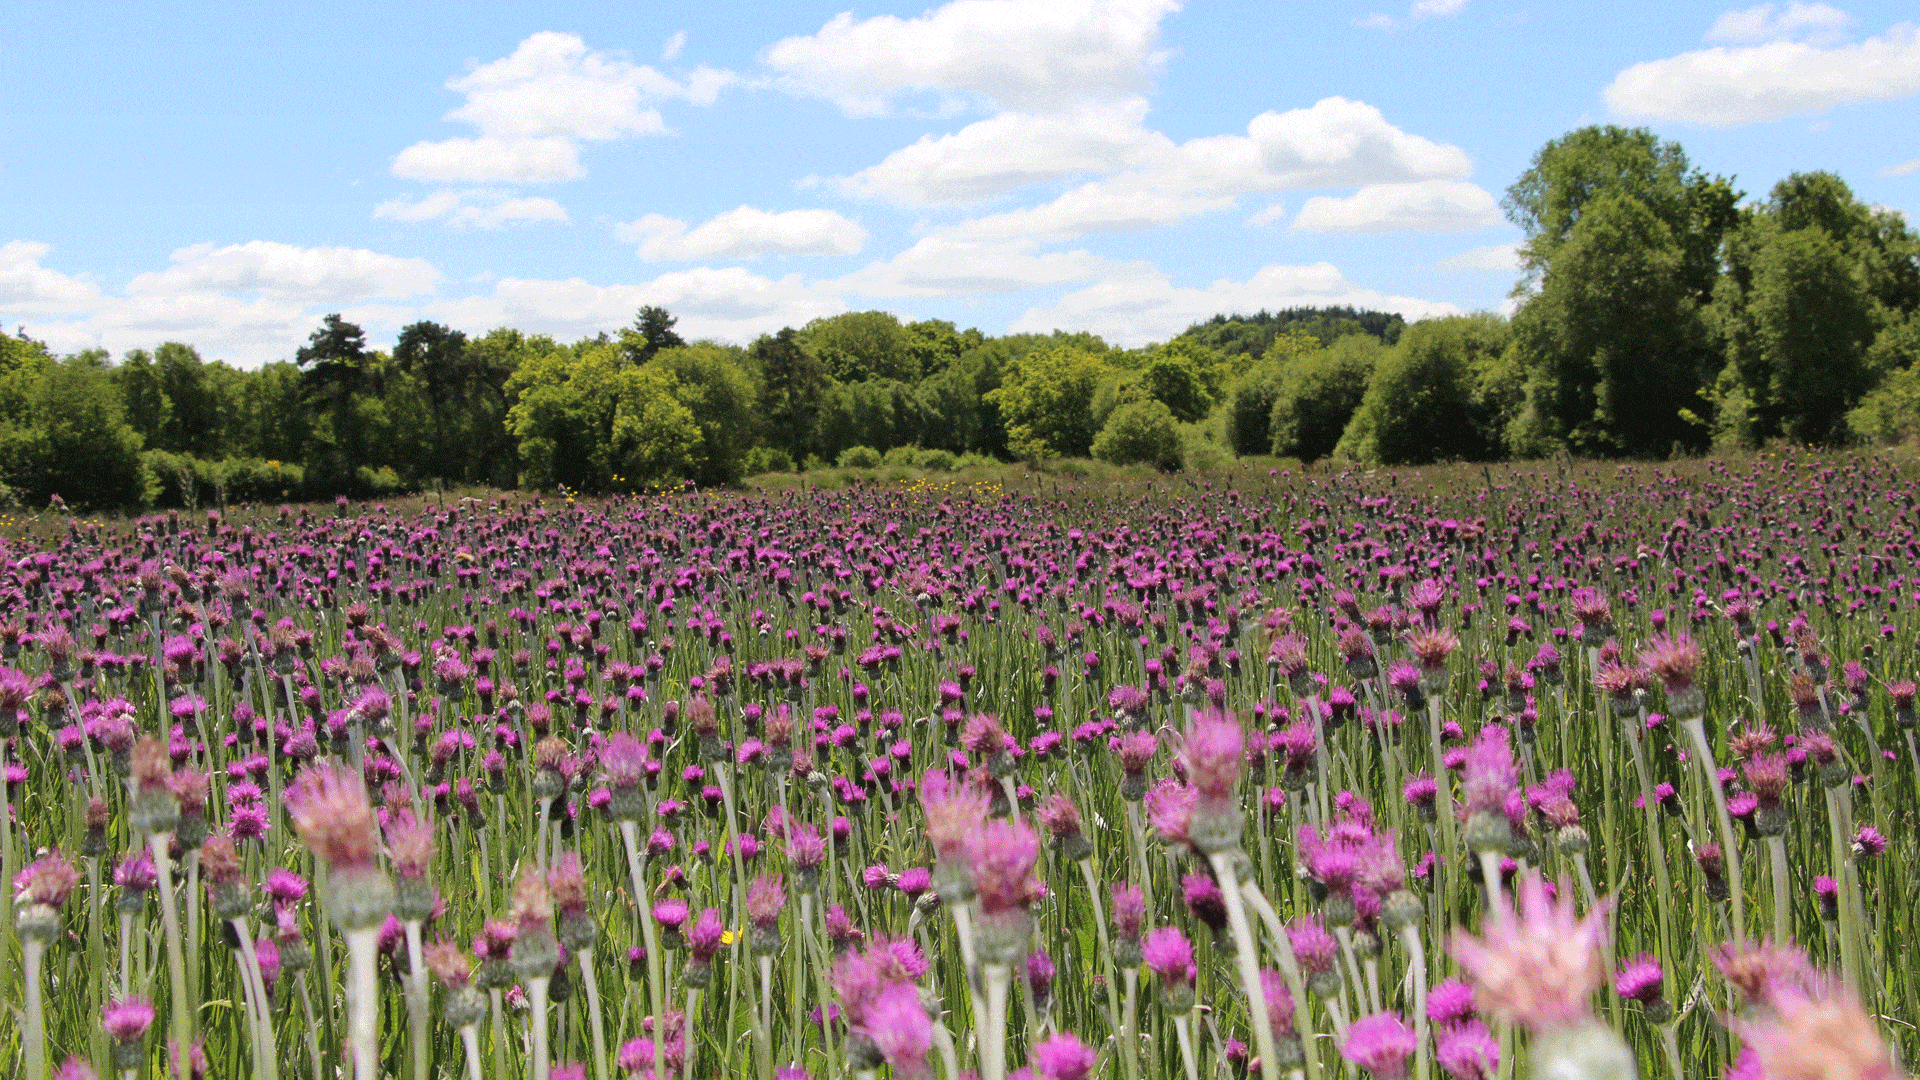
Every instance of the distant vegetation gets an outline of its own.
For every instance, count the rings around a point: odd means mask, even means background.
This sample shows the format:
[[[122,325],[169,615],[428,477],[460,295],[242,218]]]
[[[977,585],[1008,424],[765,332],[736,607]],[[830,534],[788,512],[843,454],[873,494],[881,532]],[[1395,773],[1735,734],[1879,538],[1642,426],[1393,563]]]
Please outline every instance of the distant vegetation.
[[[405,327],[391,353],[367,348],[361,328],[330,315],[290,360],[243,372],[174,341],[114,358],[97,351],[58,358],[26,336],[0,337],[0,497],[40,506],[57,493],[73,505],[136,507],[379,495],[446,484],[610,492],[676,485],[727,486],[753,473],[818,469],[867,461],[936,469],[972,463],[1088,456],[1173,470],[1250,454],[1404,464],[1549,456],[1648,457],[1785,440],[1813,444],[1900,440],[1920,432],[1920,240],[1900,214],[1863,204],[1836,175],[1796,172],[1755,202],[1646,130],[1590,126],[1548,143],[1506,195],[1508,216],[1526,232],[1513,318],[1484,313],[1407,324],[1399,315],[1337,306],[1218,315],[1159,345],[1123,350],[1086,331],[991,336],[936,319],[908,323],[880,310],[844,314],[764,336],[745,347],[683,340],[669,311],[645,306],[630,327],[568,344],[502,327],[477,338],[429,321]]]

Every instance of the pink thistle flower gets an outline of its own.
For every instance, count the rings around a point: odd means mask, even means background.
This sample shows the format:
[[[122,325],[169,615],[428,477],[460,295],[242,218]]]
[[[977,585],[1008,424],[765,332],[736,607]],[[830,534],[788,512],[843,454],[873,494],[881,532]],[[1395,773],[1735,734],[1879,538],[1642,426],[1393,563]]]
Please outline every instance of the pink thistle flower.
[[[467,986],[473,970],[473,958],[454,940],[442,938],[427,945],[425,949],[425,959],[429,969],[450,989],[458,990]]]
[[[1111,889],[1112,907],[1112,919],[1116,932],[1124,939],[1139,940],[1145,917],[1145,899],[1141,890],[1131,883],[1114,884]]]
[[[1198,794],[1192,787],[1170,779],[1161,781],[1145,794],[1144,802],[1149,822],[1167,845],[1178,850],[1186,850],[1194,846],[1191,834]]]
[[[98,1080],[98,1075],[91,1064],[76,1055],[70,1057],[53,1072],[51,1080]]]
[[[77,885],[78,874],[66,856],[56,847],[49,854],[21,869],[14,877],[15,900],[17,904],[34,905],[57,908],[63,904]]]
[[[389,858],[396,874],[402,878],[421,879],[427,873],[435,853],[434,833],[431,821],[420,818],[410,808],[401,810],[389,817],[385,828]]]
[[[1773,1014],[1760,1023],[1735,1021],[1733,1026],[1754,1053],[1767,1080],[1896,1080],[1901,1075],[1894,1067],[1875,1020],[1867,1014],[1849,988],[1830,985],[1810,994],[1795,988],[1775,994],[1772,1000]]]
[[[686,932],[691,958],[696,962],[710,962],[724,944],[725,928],[718,908],[706,908],[699,917]]]
[[[942,859],[958,858],[969,833],[986,818],[990,802],[988,796],[938,770],[930,770],[921,780],[919,792],[925,818],[928,839]]]
[[[1650,954],[1641,953],[1622,966],[1615,979],[1615,991],[1621,997],[1639,1002],[1644,1006],[1661,999],[1663,995],[1664,974],[1658,960]]]
[[[771,928],[775,926],[786,902],[786,896],[782,874],[761,874],[749,885],[746,900],[746,909],[749,919],[756,928]]]
[[[1499,1063],[1499,1044],[1485,1024],[1476,1019],[1468,1019],[1463,1022],[1443,1026],[1436,1034],[1436,1061],[1452,1080],[1490,1080],[1497,1074]]]
[[[360,777],[344,769],[325,762],[304,768],[285,795],[297,833],[310,850],[338,871],[373,868],[376,850],[375,817]]]
[[[926,1057],[932,1042],[931,1020],[912,983],[893,983],[878,993],[865,1010],[861,1029],[898,1077],[907,1080],[924,1076],[928,1072]]]
[[[1502,897],[1480,938],[1456,930],[1448,947],[1474,981],[1483,1003],[1499,1017],[1521,1024],[1536,1034],[1582,1024],[1589,1019],[1589,999],[1604,977],[1599,950],[1605,936],[1605,903],[1580,918],[1575,913],[1571,890],[1560,890],[1560,899],[1552,899],[1538,871],[1529,873],[1517,887],[1521,910],[1516,914]]]
[[[1096,1052],[1082,1043],[1076,1036],[1067,1032],[1058,1032],[1032,1047],[1030,1057],[1039,1080],[1085,1080],[1091,1073],[1097,1058]]]
[[[1261,984],[1265,996],[1269,1024],[1276,1038],[1283,1039],[1294,1035],[1294,1016],[1296,1005],[1283,975],[1277,969],[1263,969],[1260,973]]]
[[[1142,941],[1143,958],[1147,967],[1162,980],[1164,991],[1172,998],[1182,990],[1190,992],[1197,973],[1192,946],[1180,928],[1168,926],[1148,931]]]
[[[1683,633],[1655,636],[1639,654],[1639,662],[1661,680],[1669,699],[1669,709],[1682,719],[1698,714],[1702,701],[1695,682],[1702,660],[1701,650],[1691,637]]]
[[[1040,844],[1037,835],[1023,824],[1000,820],[991,820],[971,831],[966,837],[965,852],[979,897],[982,917],[988,919],[1012,911],[1024,912],[1032,894],[1032,872],[1039,856]]]
[[[1237,845],[1245,822],[1234,792],[1244,766],[1246,739],[1244,729],[1232,712],[1211,707],[1195,712],[1177,757],[1196,795],[1193,817],[1196,846],[1206,853]]]
[[[115,1041],[123,1044],[136,1043],[145,1038],[155,1018],[155,1011],[146,998],[136,995],[113,1000],[104,1005],[102,1015],[103,1028]]]
[[[1418,1047],[1417,1037],[1403,1022],[1397,1012],[1380,1012],[1359,1019],[1348,1027],[1347,1038],[1340,1051],[1343,1057],[1384,1080],[1406,1076],[1406,1060]]]
[[[1460,1023],[1472,1017],[1476,1009],[1475,993],[1470,985],[1458,979],[1449,979],[1435,985],[1429,990],[1427,998],[1427,1018],[1436,1025],[1443,1026]]]
[[[1813,980],[1814,973],[1805,956],[1797,947],[1764,941],[1758,944],[1729,943],[1712,948],[1710,954],[1716,968],[1748,1002],[1771,1005],[1784,994],[1805,991]]]

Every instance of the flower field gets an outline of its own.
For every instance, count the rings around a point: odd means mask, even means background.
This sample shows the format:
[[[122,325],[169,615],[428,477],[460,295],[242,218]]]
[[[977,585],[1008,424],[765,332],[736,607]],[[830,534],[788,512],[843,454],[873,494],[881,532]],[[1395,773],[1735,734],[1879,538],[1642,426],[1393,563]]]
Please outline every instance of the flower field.
[[[1878,456],[1788,456],[1690,466],[1543,467],[1444,485],[1421,473],[1241,475],[1173,488],[927,485],[574,501],[509,497],[400,509],[361,505],[68,524],[0,543],[0,732],[5,739],[0,1069],[20,1077],[506,1078],[1114,1078],[1895,1077],[1920,1051],[1920,765],[1914,740],[1920,486]]]

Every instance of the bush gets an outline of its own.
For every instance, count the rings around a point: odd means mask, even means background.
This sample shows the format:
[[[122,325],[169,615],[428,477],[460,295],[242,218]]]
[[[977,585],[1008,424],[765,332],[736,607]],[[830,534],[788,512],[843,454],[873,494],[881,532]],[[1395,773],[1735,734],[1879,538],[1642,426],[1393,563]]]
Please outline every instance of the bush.
[[[842,451],[837,460],[837,465],[842,468],[876,468],[884,462],[880,452],[869,446],[853,446]]]
[[[920,451],[914,458],[913,464],[923,470],[944,472],[953,470],[956,466],[956,458],[950,451],[937,449]]]
[[[1148,464],[1165,471],[1179,470],[1183,464],[1181,432],[1171,410],[1157,399],[1127,403],[1117,407],[1094,439],[1092,449],[1096,457],[1115,465]]]
[[[883,456],[883,464],[890,466],[912,466],[919,452],[919,447],[912,445],[899,445],[886,450]]]
[[[799,468],[804,472],[810,472],[831,469],[833,464],[817,453],[809,453]]]
[[[358,496],[362,498],[381,498],[401,494],[408,490],[408,486],[392,468],[386,467],[375,469],[362,465],[356,472],[356,487]]]
[[[229,503],[250,502],[260,503],[277,502],[300,498],[304,488],[305,473],[302,466],[254,458],[231,458],[215,463],[213,469],[217,485],[224,489],[224,501]]]
[[[746,475],[755,475],[773,472],[795,472],[795,463],[789,452],[777,447],[759,446],[750,449],[746,454],[743,467]]]
[[[973,452],[968,452],[959,456],[954,467],[961,469],[974,468],[987,468],[996,467],[1001,464],[999,460],[989,455]]]

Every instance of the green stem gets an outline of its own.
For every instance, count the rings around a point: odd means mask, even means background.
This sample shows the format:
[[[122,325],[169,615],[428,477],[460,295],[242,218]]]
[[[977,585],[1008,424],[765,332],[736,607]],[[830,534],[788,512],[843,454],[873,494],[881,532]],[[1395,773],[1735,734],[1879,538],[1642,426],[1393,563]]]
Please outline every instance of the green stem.
[[[1006,1028],[1008,999],[1011,971],[1007,965],[995,963],[983,964],[987,1013],[985,1022],[979,1030],[979,1054],[983,1080],[1006,1080]]]
[[[594,962],[595,956],[593,946],[586,946],[579,951],[578,959],[587,1000],[594,1059],[594,1080],[607,1080],[606,1065],[607,1057],[601,999]],[[689,1026],[687,1040],[690,1046],[694,1035]],[[685,1021],[691,1025],[691,1012]]]
[[[23,938],[23,954],[25,979],[24,1016],[25,1021],[22,1044],[26,1080],[46,1080],[45,1024],[42,997],[42,965],[46,944],[36,936],[28,935]]]
[[[548,999],[550,976],[535,976],[527,980],[531,1035],[530,1074],[531,1080],[548,1080],[550,1064],[549,1058]],[[656,1039],[664,1033],[656,1030]]]
[[[354,1080],[379,1080],[379,991],[377,979],[378,928],[343,930],[348,952],[348,986],[349,1042],[354,1063]]]
[[[180,1053],[185,1055],[192,1042],[191,1014],[188,1008],[184,952],[178,908],[173,892],[171,860],[168,850],[171,839],[171,833],[155,833],[148,840],[153,855],[157,878],[156,887],[161,904],[168,958],[171,1021],[174,1041]]]
[[[1234,859],[1239,853],[1237,848],[1208,853],[1226,903],[1229,923],[1236,947],[1236,959],[1243,990],[1249,1002],[1249,1021],[1261,1059],[1261,1070],[1264,1080],[1280,1080],[1280,1067],[1276,1053],[1265,993],[1259,976],[1258,941],[1251,932],[1240,891]]]
[[[1682,721],[1693,743],[1709,792],[1713,799],[1722,839],[1724,862],[1727,869],[1732,903],[1733,935],[1736,942],[1746,942],[1743,879],[1740,854],[1735,842],[1735,836],[1711,747],[1705,734],[1703,717],[1695,716]]]

